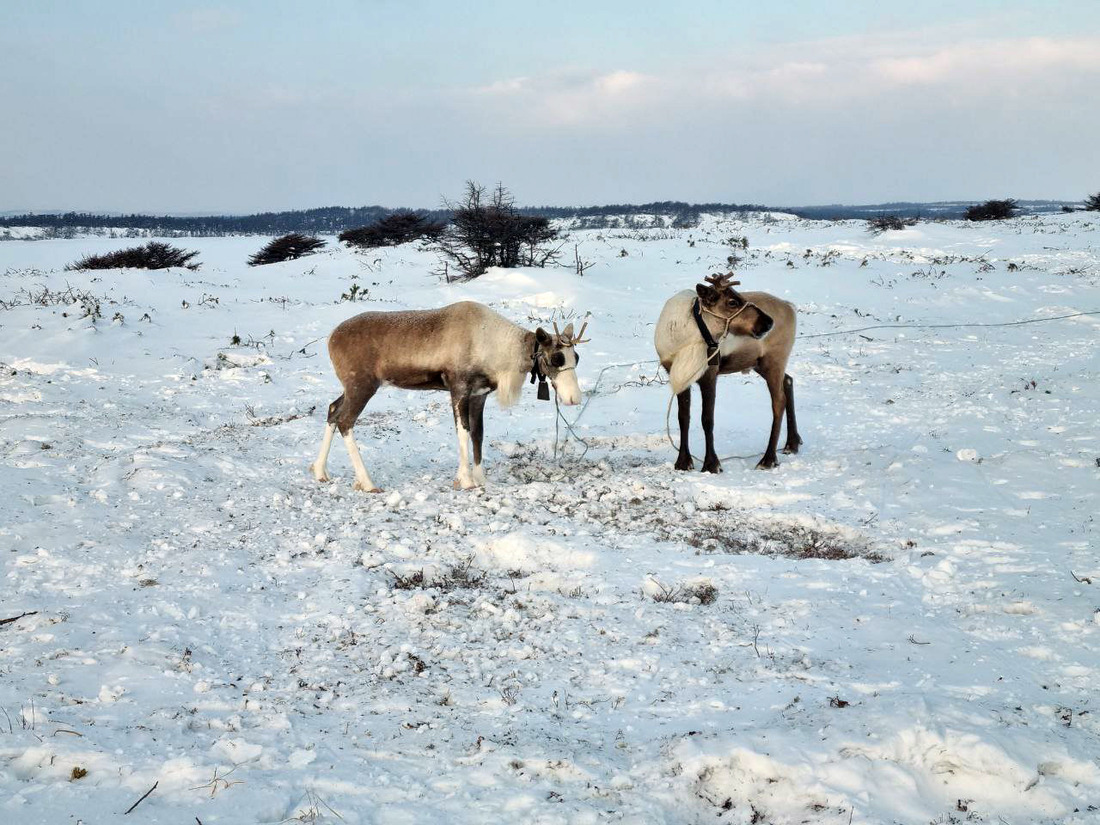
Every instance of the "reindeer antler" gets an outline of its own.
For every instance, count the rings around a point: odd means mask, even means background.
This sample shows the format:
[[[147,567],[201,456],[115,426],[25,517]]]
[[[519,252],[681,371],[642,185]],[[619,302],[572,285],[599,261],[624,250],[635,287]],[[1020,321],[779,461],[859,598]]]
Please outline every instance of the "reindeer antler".
[[[733,276],[732,272],[726,273],[718,273],[706,276],[705,280],[713,286],[716,290],[722,291],[728,288],[739,285],[742,283],[738,280],[732,280]]]
[[[562,333],[559,329],[556,321],[553,322],[555,333],[559,339],[563,346],[574,347],[580,344],[590,341],[590,339],[584,339],[583,336],[588,323],[587,318],[582,325],[579,333],[574,336],[572,334],[566,335]],[[569,332],[572,324],[566,327],[566,332]]]

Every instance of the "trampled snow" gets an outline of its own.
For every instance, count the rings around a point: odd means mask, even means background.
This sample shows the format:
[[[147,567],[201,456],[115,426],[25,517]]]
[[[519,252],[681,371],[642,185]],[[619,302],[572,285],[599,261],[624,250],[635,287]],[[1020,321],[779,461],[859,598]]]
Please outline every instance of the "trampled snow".
[[[709,822],[760,823],[1093,822],[1100,818],[1100,576],[1096,514],[1100,509],[1100,315],[1009,326],[920,327],[916,324],[994,324],[1100,310],[1100,219],[1079,213],[987,224],[931,223],[871,237],[860,222],[710,218],[698,229],[576,231],[569,243],[593,268],[495,271],[472,283],[441,283],[433,254],[411,246],[360,253],[334,248],[296,262],[247,268],[262,238],[172,239],[201,253],[202,270],[64,272],[77,257],[134,243],[118,238],[0,242],[0,604],[0,644],[0,822],[104,823],[132,810],[133,822]],[[526,327],[591,317],[578,372],[587,404],[561,411],[587,446],[571,438],[529,386],[515,409],[486,406],[486,489],[452,491],[458,451],[446,395],[383,390],[368,406],[355,432],[380,495],[357,493],[343,445],[334,445],[327,485],[310,477],[327,406],[340,393],[324,349],[330,328],[357,311],[439,306],[463,298],[481,301]],[[755,471],[771,419],[765,386],[756,375],[721,378],[716,431],[724,474],[676,473],[666,431],[667,389],[653,359],[652,326],[665,299],[723,265],[740,235],[750,243],[737,277],[798,305],[800,334],[790,366],[804,448],[772,471]],[[341,301],[355,283],[366,300]]]

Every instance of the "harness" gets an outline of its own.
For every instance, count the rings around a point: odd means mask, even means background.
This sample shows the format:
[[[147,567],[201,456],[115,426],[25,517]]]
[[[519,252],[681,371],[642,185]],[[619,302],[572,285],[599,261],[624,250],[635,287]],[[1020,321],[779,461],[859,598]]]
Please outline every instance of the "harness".
[[[549,389],[546,382],[546,376],[541,366],[540,362],[542,354],[536,338],[534,349],[532,355],[532,365],[529,383],[535,383],[536,379],[538,380],[537,399],[544,401],[550,401]]]
[[[753,304],[746,301],[736,312],[729,316],[723,316],[703,306],[697,296],[692,305],[692,314],[701,335],[707,347],[707,361],[709,365],[718,355],[721,342],[729,336],[729,324]],[[704,312],[725,321],[724,329],[719,339],[715,340],[701,316]]]

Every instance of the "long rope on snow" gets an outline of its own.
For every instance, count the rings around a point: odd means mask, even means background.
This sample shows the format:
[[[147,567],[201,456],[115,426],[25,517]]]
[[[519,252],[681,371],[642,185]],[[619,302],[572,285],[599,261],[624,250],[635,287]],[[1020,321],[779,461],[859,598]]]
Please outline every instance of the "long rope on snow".
[[[1084,311],[1061,315],[1007,322],[980,322],[929,324],[884,324],[831,332],[797,335],[798,339],[825,337],[858,333],[871,330],[890,329],[933,329],[983,327],[1008,327],[1052,321],[1084,316],[1100,315],[1100,310],[1095,311]]]
[[[1003,322],[981,322],[922,324],[881,324],[846,330],[798,335],[797,339],[829,337],[886,329],[935,329],[1008,327],[1062,320],[1079,317],[1100,315],[1100,310],[1091,310],[1046,317]],[[556,392],[554,398],[556,415],[555,424],[554,461],[559,460],[560,424],[564,425],[569,434],[585,448],[578,458],[582,460],[592,446],[578,434],[574,428],[586,411],[596,394],[605,373],[612,369],[658,363],[657,358],[641,361],[612,364],[604,367],[598,374],[595,384],[575,418],[570,422],[561,411]],[[676,396],[670,396],[666,414],[666,436],[673,449],[679,451],[679,445],[672,439],[670,423],[671,405]],[[726,456],[718,460],[747,459],[753,456]],[[694,460],[701,461],[697,456],[691,455]],[[621,389],[625,384],[616,388]]]

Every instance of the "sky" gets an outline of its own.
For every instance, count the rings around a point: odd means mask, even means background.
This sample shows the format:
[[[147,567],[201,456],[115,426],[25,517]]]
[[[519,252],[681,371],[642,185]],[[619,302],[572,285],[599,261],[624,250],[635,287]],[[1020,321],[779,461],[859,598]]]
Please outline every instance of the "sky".
[[[522,205],[579,205],[674,200],[782,205],[983,199],[995,197],[1079,199],[1100,188],[1100,5],[1096,0],[895,0],[625,2],[621,0],[480,2],[421,0],[195,3],[159,0],[0,0],[0,211],[61,209],[170,213],[251,212],[333,205],[436,206],[461,194],[465,180],[508,185]]]

